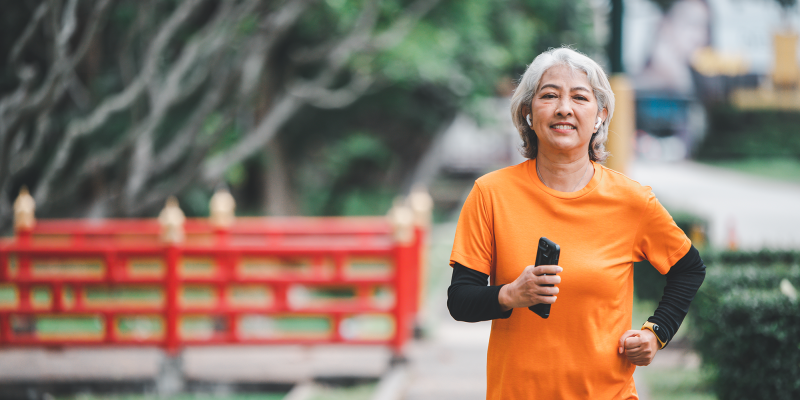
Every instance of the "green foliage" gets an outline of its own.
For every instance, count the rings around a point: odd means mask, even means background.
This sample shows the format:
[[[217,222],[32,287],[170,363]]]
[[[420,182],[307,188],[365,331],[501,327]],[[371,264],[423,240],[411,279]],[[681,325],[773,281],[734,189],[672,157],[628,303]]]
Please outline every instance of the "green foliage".
[[[690,315],[697,331],[696,348],[704,363],[713,367],[716,372],[714,387],[720,399],[749,399],[758,398],[781,399],[797,399],[800,395],[800,338],[800,305],[779,291],[780,282],[785,278],[796,287],[800,287],[800,267],[796,264],[790,267],[770,266],[747,267],[717,266],[708,269],[705,281],[694,301]]]
[[[800,135],[797,135],[797,127],[800,123],[800,113],[783,111],[742,111],[736,110],[729,106],[721,106],[708,109],[708,131],[704,140],[697,150],[697,158],[707,160],[714,160],[738,158],[750,158],[783,157],[800,159]]]
[[[325,92],[352,88],[351,81],[365,75],[372,84],[367,92],[353,91],[356,102],[337,104],[309,101],[280,121],[269,140],[279,144],[290,200],[301,206],[299,212],[313,215],[384,213],[433,139],[462,109],[477,116],[484,112],[483,99],[510,93],[512,83],[539,52],[566,44],[593,56],[601,48],[592,35],[592,16],[586,1],[541,0],[441,1],[402,30],[388,31],[398,21],[405,21],[415,0],[386,0],[378,2],[374,32],[363,12],[371,2],[364,0],[324,0],[304,9],[292,23],[273,32],[274,18],[292,2],[262,2],[244,17],[213,23],[227,7],[241,2],[201,1],[156,56],[154,79],[147,83],[152,90],[166,87],[167,78],[191,44],[200,44],[197,61],[190,64],[178,86],[192,90],[163,103],[153,93],[141,93],[99,126],[81,136],[73,146],[63,146],[68,123],[93,113],[103,102],[127,89],[149,62],[151,44],[175,10],[187,3],[182,0],[156,1],[119,0],[111,2],[106,17],[88,51],[74,71],[85,91],[72,90],[25,117],[21,135],[35,131],[38,113],[51,119],[42,150],[35,150],[24,168],[12,176],[0,165],[0,200],[11,201],[22,183],[36,191],[49,184],[58,201],[38,203],[40,217],[77,217],[99,208],[93,204],[113,204],[104,211],[108,217],[155,215],[168,194],[177,194],[190,208],[189,214],[202,213],[201,198],[222,182],[249,199],[236,196],[240,214],[263,213],[265,202],[264,155],[255,153],[272,144],[260,141],[247,152],[242,152],[210,176],[205,161],[226,153],[253,133],[259,122],[302,82],[324,82]],[[15,63],[9,59],[13,46],[43,0],[5,3],[0,18],[0,98],[12,94],[20,85],[19,64],[37,71],[35,88],[54,65],[51,25],[42,24]],[[152,126],[152,146],[142,141],[151,160],[166,153],[165,163],[136,177],[134,168],[151,162],[132,162],[136,141]],[[77,45],[97,1],[78,0],[78,28],[70,47]],[[59,149],[71,149],[50,184],[41,182]],[[192,115],[215,92],[220,102],[203,113],[207,119],[197,126]],[[184,132],[198,132],[179,152],[164,151]],[[336,58],[331,49],[359,49],[354,53]],[[217,51],[212,49],[214,31],[224,43]],[[263,44],[266,52],[258,57],[245,57]],[[255,70],[262,71],[252,82],[242,80]],[[0,215],[0,231],[10,220],[10,215]],[[256,85],[254,92],[243,94],[242,85]],[[195,75],[199,78],[197,86],[189,85]],[[249,68],[260,60],[262,68]],[[366,26],[359,36],[353,30]],[[0,164],[11,158],[0,155]],[[161,103],[169,106],[155,113]],[[128,186],[126,180],[143,183]]]
[[[705,162],[710,165],[722,168],[730,169],[763,178],[774,180],[779,180],[793,183],[800,184],[800,158],[782,157],[771,157],[769,158],[747,159],[715,160],[706,160]]]
[[[663,294],[663,290],[666,283],[666,278],[647,261],[634,263],[634,292],[637,298],[644,300],[659,301]]]
[[[726,251],[704,254],[703,258],[709,264],[713,264],[720,263],[726,265],[759,266],[767,267],[772,266],[777,264],[786,266],[787,265],[800,264],[800,250],[782,250],[762,249],[757,251]]]

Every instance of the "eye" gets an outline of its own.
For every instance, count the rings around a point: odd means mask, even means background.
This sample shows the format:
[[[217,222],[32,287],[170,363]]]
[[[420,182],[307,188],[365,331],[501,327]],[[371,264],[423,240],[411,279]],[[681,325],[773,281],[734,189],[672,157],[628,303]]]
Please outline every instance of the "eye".
[[[588,101],[587,97],[586,97],[582,95],[575,95],[574,98],[581,101]]]
[[[542,99],[552,99],[558,97],[555,94],[551,93],[546,93],[541,96]]]

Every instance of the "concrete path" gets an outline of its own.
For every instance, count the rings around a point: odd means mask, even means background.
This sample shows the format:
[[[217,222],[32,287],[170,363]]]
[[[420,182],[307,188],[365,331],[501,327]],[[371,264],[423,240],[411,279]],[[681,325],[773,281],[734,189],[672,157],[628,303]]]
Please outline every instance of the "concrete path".
[[[672,211],[685,211],[706,219],[709,223],[708,237],[712,245],[717,248],[728,248],[731,241],[735,242],[738,248],[745,250],[757,250],[764,247],[780,249],[800,248],[800,185],[767,179],[688,161],[670,163],[636,162],[629,168],[628,175],[642,184],[650,186],[661,202]]]

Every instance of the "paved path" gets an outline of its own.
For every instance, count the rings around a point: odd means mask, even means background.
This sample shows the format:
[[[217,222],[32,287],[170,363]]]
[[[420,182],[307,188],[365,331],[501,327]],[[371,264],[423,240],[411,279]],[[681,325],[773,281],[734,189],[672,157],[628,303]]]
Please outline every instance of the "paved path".
[[[706,219],[709,223],[708,237],[715,248],[726,248],[732,238],[740,249],[755,250],[763,248],[800,248],[800,185],[762,178],[689,161],[672,163],[652,163],[638,162],[631,165],[628,175],[641,183],[652,187],[654,192],[662,203],[671,210],[686,211]]]

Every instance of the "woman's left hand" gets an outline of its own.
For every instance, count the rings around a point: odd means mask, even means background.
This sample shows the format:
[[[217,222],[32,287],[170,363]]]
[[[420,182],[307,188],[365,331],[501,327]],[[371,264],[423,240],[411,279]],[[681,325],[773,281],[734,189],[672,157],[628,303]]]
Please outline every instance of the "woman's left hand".
[[[618,350],[619,354],[625,354],[629,361],[635,365],[640,366],[646,366],[650,364],[655,356],[656,352],[660,349],[660,345],[654,333],[646,329],[644,330],[631,330],[627,331],[620,337]]]

